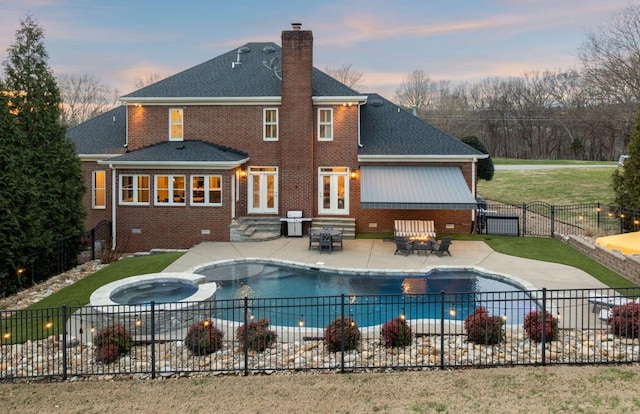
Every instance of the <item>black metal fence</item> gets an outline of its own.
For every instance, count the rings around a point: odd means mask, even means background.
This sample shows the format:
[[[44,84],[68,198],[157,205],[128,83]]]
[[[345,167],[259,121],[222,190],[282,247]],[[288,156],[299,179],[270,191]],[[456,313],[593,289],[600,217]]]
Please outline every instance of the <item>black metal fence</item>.
[[[618,206],[599,203],[593,203],[558,206],[539,201],[534,201],[517,205],[481,202],[481,208],[477,211],[476,232],[483,234],[496,234],[551,237],[556,233],[567,235],[579,235],[592,236],[616,234],[635,231],[640,231],[640,210]]]
[[[83,306],[1,312],[0,378],[7,380],[23,378],[105,375],[136,375],[140,378],[199,372],[220,373],[239,373],[308,370],[342,372],[382,369],[406,369],[569,364],[637,363],[640,359],[639,305],[631,300],[640,296],[640,288],[588,290],[540,290],[516,292],[408,294],[400,296],[338,296],[313,298],[253,299],[101,307]],[[475,319],[475,338],[471,339],[465,321],[482,306],[490,317]],[[103,335],[116,327],[132,340],[106,341]],[[405,321],[410,330],[407,343],[399,343],[398,321]],[[330,335],[327,331],[335,319],[347,321]],[[106,349],[115,344],[129,343],[126,349]],[[617,312],[615,306],[628,303],[626,312]],[[419,291],[421,282],[415,281],[414,291]],[[251,325],[257,330],[239,329]],[[204,330],[211,333],[193,337]]]

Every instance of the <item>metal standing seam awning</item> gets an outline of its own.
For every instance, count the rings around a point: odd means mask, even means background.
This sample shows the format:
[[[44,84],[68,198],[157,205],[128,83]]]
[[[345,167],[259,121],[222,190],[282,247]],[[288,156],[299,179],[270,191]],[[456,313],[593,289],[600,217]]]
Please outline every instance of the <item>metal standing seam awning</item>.
[[[467,210],[477,208],[477,203],[470,190],[459,167],[453,166],[362,166],[360,171],[361,189],[361,208],[380,209],[410,209]]]

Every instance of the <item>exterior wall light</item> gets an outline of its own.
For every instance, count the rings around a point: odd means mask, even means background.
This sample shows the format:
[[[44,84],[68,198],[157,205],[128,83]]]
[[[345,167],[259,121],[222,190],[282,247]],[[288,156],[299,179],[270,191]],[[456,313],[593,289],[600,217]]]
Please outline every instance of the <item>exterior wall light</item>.
[[[351,170],[350,174],[350,178],[352,179],[356,179],[357,177],[357,169],[355,168]]]

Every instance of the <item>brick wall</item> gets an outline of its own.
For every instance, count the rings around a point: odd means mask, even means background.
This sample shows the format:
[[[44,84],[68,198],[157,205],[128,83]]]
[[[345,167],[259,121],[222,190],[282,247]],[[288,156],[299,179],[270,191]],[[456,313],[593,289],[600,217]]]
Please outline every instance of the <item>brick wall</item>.
[[[640,286],[640,257],[626,256],[616,252],[607,250],[603,248],[576,236],[568,236],[558,235],[556,238],[566,243],[580,252],[588,256],[599,263],[624,277],[634,283]]]

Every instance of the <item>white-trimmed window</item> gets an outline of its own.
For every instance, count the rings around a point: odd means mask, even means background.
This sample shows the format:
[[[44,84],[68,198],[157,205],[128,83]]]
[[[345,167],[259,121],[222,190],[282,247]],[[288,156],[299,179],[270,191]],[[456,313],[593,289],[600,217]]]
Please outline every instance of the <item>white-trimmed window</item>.
[[[183,108],[169,108],[169,141],[183,141]]]
[[[333,108],[318,108],[318,140],[323,140],[328,141],[333,140]]]
[[[222,205],[222,190],[221,188],[222,176],[218,175],[191,175],[191,205],[198,206],[218,206]]]
[[[264,108],[263,113],[263,140],[268,141],[278,141],[278,108]]]
[[[149,175],[120,175],[120,198],[119,200],[120,204],[130,204],[149,205],[149,195],[150,191],[149,186]]]
[[[106,209],[106,170],[96,170],[92,172],[92,209]]]
[[[156,196],[155,205],[185,205],[186,185],[186,177],[183,175],[155,175],[155,198]]]

